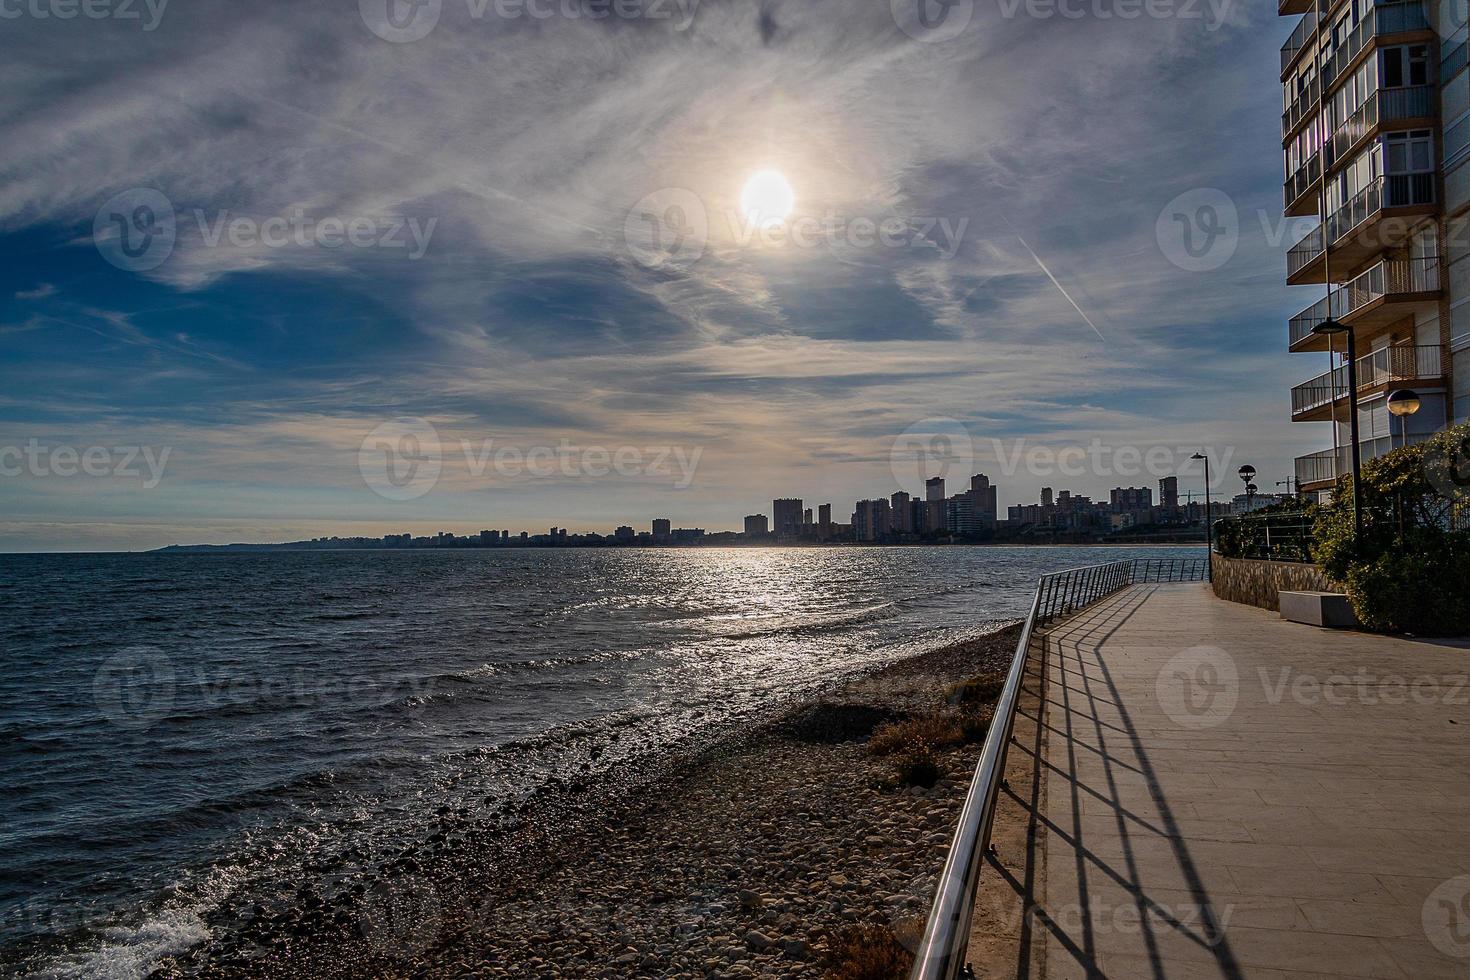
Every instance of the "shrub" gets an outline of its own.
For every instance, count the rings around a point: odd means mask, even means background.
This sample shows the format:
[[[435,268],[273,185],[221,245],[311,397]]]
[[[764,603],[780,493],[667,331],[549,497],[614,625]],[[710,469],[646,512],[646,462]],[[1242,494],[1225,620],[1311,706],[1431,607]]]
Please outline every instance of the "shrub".
[[[1340,480],[1330,505],[1320,510],[1314,528],[1316,558],[1326,576],[1344,585],[1358,618],[1368,629],[1434,635],[1470,634],[1470,530],[1455,530],[1461,506],[1443,489],[1450,485],[1443,470],[1458,460],[1463,448],[1470,445],[1469,423],[1452,427],[1424,443],[1404,447],[1362,465],[1363,533],[1355,541],[1353,523],[1353,482],[1350,476]]]
[[[959,722],[966,743],[982,743],[989,731],[994,715],[993,705],[989,705],[961,714]]]
[[[884,756],[907,750],[920,743],[933,748],[944,748],[960,744],[967,739],[958,716],[948,712],[934,712],[884,724],[875,730],[867,745],[870,754]]]
[[[830,964],[827,976],[832,980],[900,980],[909,974],[913,965],[913,955],[899,942],[892,929],[886,925],[868,923],[853,926],[832,937],[829,956]]]
[[[950,686],[946,692],[950,704],[989,704],[996,701],[1004,688],[1006,677],[1003,673],[989,673],[972,678]]]
[[[923,742],[915,742],[904,749],[897,757],[897,777],[902,783],[927,789],[933,787],[943,775],[943,771],[938,754],[933,746]]]

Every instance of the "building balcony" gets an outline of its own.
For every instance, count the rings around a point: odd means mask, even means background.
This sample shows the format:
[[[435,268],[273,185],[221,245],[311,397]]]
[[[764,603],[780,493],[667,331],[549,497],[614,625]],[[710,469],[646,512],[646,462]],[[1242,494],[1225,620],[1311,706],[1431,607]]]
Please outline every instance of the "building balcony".
[[[1360,399],[1375,397],[1407,383],[1443,383],[1440,346],[1411,346],[1405,345],[1380,349],[1359,358],[1357,362],[1358,392]],[[1293,422],[1326,421],[1336,416],[1344,417],[1348,400],[1348,372],[1345,365],[1291,389]]]
[[[1322,152],[1318,151],[1284,183],[1284,213],[1288,216],[1303,216],[1317,213],[1319,207],[1320,183],[1322,175]]]
[[[1287,255],[1288,285],[1300,285],[1324,282],[1329,262],[1348,269],[1359,267],[1375,254],[1404,244],[1421,217],[1435,213],[1437,199],[1435,174],[1427,173],[1381,177],[1372,182],[1291,248]],[[1324,234],[1331,252],[1324,253]]]
[[[1305,13],[1313,8],[1314,4],[1314,0],[1278,0],[1278,14],[1281,16],[1286,16]]]
[[[1322,81],[1329,93],[1334,82],[1348,76],[1363,58],[1381,42],[1391,37],[1397,42],[1399,35],[1433,40],[1434,34],[1422,0],[1383,4],[1370,7],[1358,25],[1337,48],[1333,55],[1323,63],[1321,73]]]
[[[1312,333],[1312,329],[1330,316],[1358,331],[1386,326],[1410,311],[1410,304],[1437,300],[1440,290],[1439,257],[1431,256],[1414,259],[1383,259],[1332,291],[1329,296],[1300,312],[1289,320],[1289,350],[1294,351],[1323,351],[1328,349],[1328,339]]]
[[[1296,63],[1302,52],[1306,50],[1316,31],[1319,17],[1315,10],[1309,8],[1281,49],[1281,73],[1283,81],[1288,72]]]
[[[1349,445],[1297,457],[1294,461],[1295,478],[1298,492],[1309,493],[1332,489],[1338,477],[1351,474],[1351,453]],[[1417,444],[1428,440],[1434,434],[1425,432],[1410,432],[1394,438],[1365,439],[1359,443],[1360,462],[1364,463],[1388,452],[1394,447]]]
[[[1282,135],[1285,143],[1294,133],[1311,119],[1313,115],[1319,111],[1321,90],[1319,81],[1314,79],[1301,91],[1296,93],[1292,101],[1282,113]]]
[[[1338,161],[1346,160],[1358,146],[1383,128],[1405,129],[1431,127],[1438,121],[1437,87],[1427,85],[1381,89],[1368,99],[1343,123],[1334,131],[1329,141],[1329,152],[1327,166],[1330,171]]]

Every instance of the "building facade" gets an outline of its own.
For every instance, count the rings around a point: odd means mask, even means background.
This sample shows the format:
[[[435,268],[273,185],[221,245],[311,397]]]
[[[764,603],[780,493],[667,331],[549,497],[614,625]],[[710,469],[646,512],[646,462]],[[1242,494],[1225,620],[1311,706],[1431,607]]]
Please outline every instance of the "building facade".
[[[1291,389],[1291,419],[1332,423],[1333,447],[1295,460],[1295,483],[1303,493],[1330,490],[1339,475],[1351,472],[1348,334],[1317,331],[1329,317],[1351,333],[1357,375],[1359,451],[1365,461],[1470,416],[1470,75],[1467,68],[1466,0],[1278,0],[1279,14],[1301,16],[1281,50],[1285,215],[1319,217],[1318,225],[1292,245],[1287,255],[1287,283],[1312,288],[1314,300],[1288,321],[1289,351],[1328,355],[1327,371]],[[1406,419],[1390,416],[1387,396],[1400,388],[1418,393],[1422,407]]]
[[[803,526],[804,504],[801,498],[784,498],[773,500],[772,529],[778,536],[794,536],[800,534]]]

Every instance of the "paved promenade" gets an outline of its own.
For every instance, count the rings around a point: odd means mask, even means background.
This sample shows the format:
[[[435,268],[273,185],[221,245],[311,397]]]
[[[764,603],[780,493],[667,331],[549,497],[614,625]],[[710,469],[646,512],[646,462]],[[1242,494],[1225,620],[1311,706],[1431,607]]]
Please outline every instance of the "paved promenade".
[[[1214,599],[1205,585],[1134,586],[1054,628],[1048,635],[1044,762],[1045,798],[1037,824],[1046,865],[1032,889],[1040,910],[1022,974],[1055,978],[1337,977],[1470,978],[1470,648],[1333,631],[1282,622],[1275,613]]]

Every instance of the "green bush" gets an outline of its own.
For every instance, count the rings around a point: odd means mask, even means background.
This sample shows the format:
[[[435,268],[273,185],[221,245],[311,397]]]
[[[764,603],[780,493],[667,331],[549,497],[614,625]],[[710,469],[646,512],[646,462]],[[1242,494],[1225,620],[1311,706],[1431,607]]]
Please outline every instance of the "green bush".
[[[1439,488],[1446,485],[1438,472],[1470,438],[1470,424],[1460,424],[1423,443],[1406,447],[1366,462],[1362,468],[1363,533],[1354,541],[1353,516],[1353,484],[1350,476],[1339,480],[1332,504],[1319,510],[1314,529],[1314,556],[1327,577],[1344,585],[1358,618],[1368,629],[1429,635],[1470,635],[1470,530],[1453,529],[1463,525],[1456,501]]]

